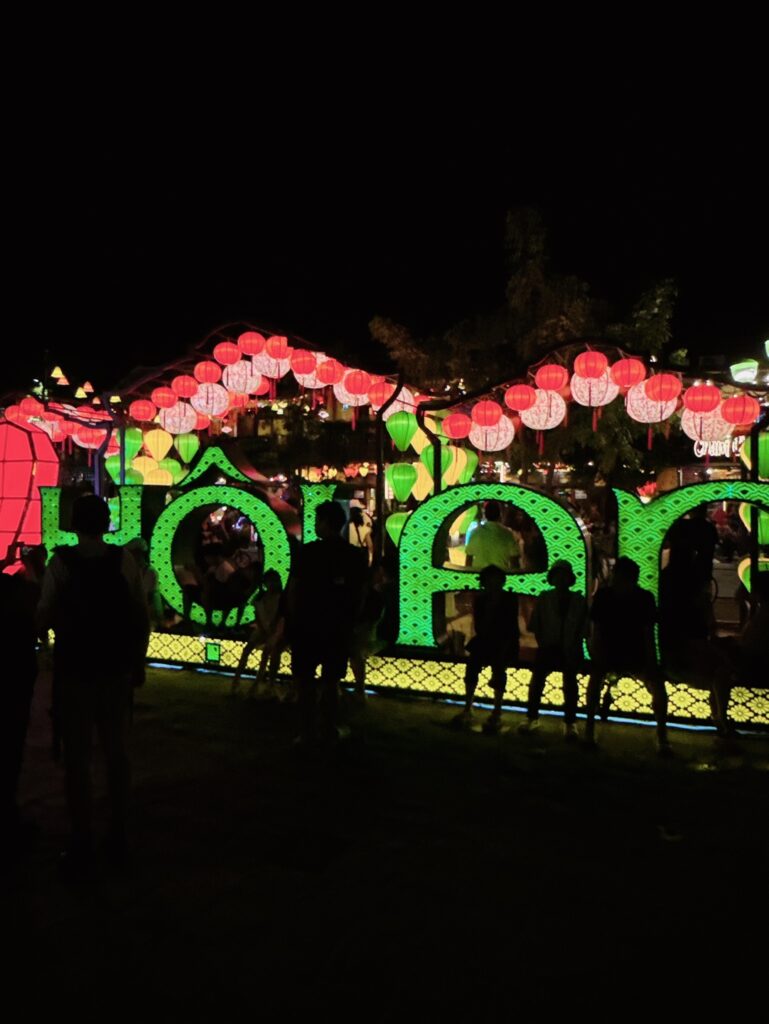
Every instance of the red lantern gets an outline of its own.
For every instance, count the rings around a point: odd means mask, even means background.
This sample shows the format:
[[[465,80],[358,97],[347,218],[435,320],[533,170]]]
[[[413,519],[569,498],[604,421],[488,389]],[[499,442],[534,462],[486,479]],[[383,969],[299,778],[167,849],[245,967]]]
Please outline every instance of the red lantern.
[[[33,416],[40,417],[44,410],[44,406],[36,399],[32,397],[25,397],[19,404],[19,409],[24,416],[31,417]]]
[[[470,417],[464,413],[458,412],[454,412],[445,417],[442,422],[441,427],[442,433],[447,437],[453,440],[465,438],[468,436],[472,427],[472,421]]]
[[[727,422],[737,425],[752,424],[760,413],[760,403],[750,395],[740,394],[725,400],[721,409],[721,415]]]
[[[249,400],[248,394],[236,392],[230,392],[229,395],[231,409],[238,409],[247,407]]]
[[[474,423],[482,427],[486,428],[494,426],[499,422],[502,416],[502,409],[497,402],[489,400],[484,400],[475,404],[471,412],[471,417]]]
[[[240,360],[241,356],[241,352],[238,346],[232,342],[226,341],[218,344],[214,347],[213,354],[215,360],[222,365],[231,365]]]
[[[289,346],[287,338],[283,336],[272,336],[266,341],[265,348],[267,355],[276,360],[284,360],[288,358],[292,351],[291,346]]]
[[[252,393],[257,396],[262,396],[266,394],[270,391],[270,382],[268,378],[262,377],[257,387]]]
[[[297,349],[292,352],[290,360],[291,368],[295,374],[304,375],[309,375],[315,370],[317,361],[315,356],[312,352],[302,349]]]
[[[714,385],[695,385],[687,389],[683,396],[683,404],[686,409],[698,414],[704,415],[716,410],[721,400],[720,390]]]
[[[644,380],[646,376],[646,368],[644,364],[641,360],[634,358],[624,358],[613,364],[610,368],[610,373],[612,381],[621,388],[628,389]]]
[[[316,375],[319,381],[324,384],[331,385],[341,382],[344,376],[345,369],[341,363],[334,359],[329,359],[320,363],[317,368]]]
[[[351,370],[344,378],[344,385],[348,392],[353,395],[358,396],[367,394],[371,385],[371,380],[370,376],[367,372],[360,370]]]
[[[192,398],[197,392],[199,383],[193,376],[187,375],[179,375],[172,380],[171,387],[174,392],[178,397],[185,398]]]
[[[193,371],[195,379],[202,384],[216,383],[221,379],[222,371],[220,367],[217,363],[210,361],[203,361],[196,364]]]
[[[548,391],[560,391],[567,386],[569,379],[569,374],[566,368],[557,364],[546,364],[538,369],[535,376],[535,380],[538,388]]]
[[[257,332],[252,331],[248,331],[241,334],[238,338],[237,344],[241,352],[245,355],[256,355],[262,352],[265,346],[265,338]]]
[[[200,431],[208,428],[211,422],[210,417],[202,413],[196,412],[196,421],[194,429]]]
[[[40,431],[29,432],[9,423],[1,423],[0,428],[0,478],[2,485],[0,496],[0,559],[6,556],[10,545],[16,543],[37,544],[41,541],[40,486],[56,486],[58,482],[59,464],[55,451],[48,437]],[[10,571],[16,571],[17,565]]]
[[[6,420],[12,423],[23,425],[27,424],[27,417],[21,410],[19,406],[14,404],[5,408],[5,416]]]
[[[608,359],[603,353],[593,350],[589,350],[580,354],[575,358],[574,365],[574,369],[577,374],[582,377],[591,379],[600,378],[604,373],[608,366]]]
[[[145,399],[132,401],[129,407],[129,415],[138,422],[152,422],[157,414],[157,408],[153,402]]]
[[[385,380],[379,380],[372,384],[369,390],[369,400],[374,410],[378,409],[391,397],[395,390],[395,385]]]
[[[651,401],[662,403],[668,403],[674,400],[680,395],[682,388],[682,384],[680,379],[674,375],[669,373],[661,373],[653,376],[647,380],[644,387],[646,395]]]
[[[169,408],[175,405],[179,399],[177,395],[170,387],[162,386],[154,389],[151,394],[151,398],[155,405],[161,408]]]
[[[78,428],[78,424],[70,420],[64,420],[61,424],[61,430],[64,435],[69,437],[74,436]]]
[[[91,449],[96,449],[100,447],[106,436],[106,432],[102,429],[85,426],[78,426],[72,436],[75,443],[84,448]]]
[[[504,396],[505,403],[510,409],[518,411],[524,411],[532,407],[536,400],[536,392],[534,388],[525,384],[517,384],[508,388]]]

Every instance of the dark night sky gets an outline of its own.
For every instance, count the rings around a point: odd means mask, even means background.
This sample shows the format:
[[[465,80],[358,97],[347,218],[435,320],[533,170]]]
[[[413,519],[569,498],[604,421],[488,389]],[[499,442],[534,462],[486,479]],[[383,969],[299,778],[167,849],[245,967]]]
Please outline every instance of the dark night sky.
[[[734,128],[674,133],[650,140],[630,126],[540,134],[523,126],[473,118],[345,121],[310,116],[303,122],[288,120],[270,130],[230,132],[212,125],[162,130],[133,121],[104,131],[87,120],[75,128],[54,124],[56,161],[35,159],[19,201],[21,236],[11,276],[11,326],[21,339],[8,383],[21,384],[41,362],[44,346],[73,379],[88,375],[104,387],[137,365],[173,359],[223,321],[246,320],[304,338],[316,346],[359,353],[362,364],[374,366],[367,324],[377,312],[424,330],[438,330],[468,314],[492,308],[502,297],[505,277],[502,244],[505,210],[514,205],[537,205],[548,223],[553,268],[583,277],[621,313],[653,280],[672,275],[680,286],[675,342],[694,351],[755,354],[769,332],[767,233],[769,223],[763,159],[749,136]],[[37,139],[37,154],[46,150],[47,140]]]

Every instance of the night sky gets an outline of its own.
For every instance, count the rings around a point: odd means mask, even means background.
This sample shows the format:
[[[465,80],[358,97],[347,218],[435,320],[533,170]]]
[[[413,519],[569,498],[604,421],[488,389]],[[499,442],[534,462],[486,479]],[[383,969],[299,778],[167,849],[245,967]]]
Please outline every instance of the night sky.
[[[505,280],[503,241],[505,210],[522,205],[539,207],[548,226],[552,267],[582,277],[621,316],[643,289],[664,276],[675,277],[680,290],[674,342],[695,352],[758,355],[769,332],[767,237],[769,220],[764,168],[751,137],[736,131],[684,134],[648,141],[635,130],[562,132],[544,142],[520,128],[468,118],[461,122],[392,119],[372,125],[319,118],[283,123],[271,133],[242,132],[236,139],[210,125],[192,130],[146,131],[139,122],[103,131],[88,124],[58,137],[59,161],[35,161],[17,204],[22,227],[11,274],[10,327],[19,340],[5,384],[22,386],[42,364],[45,347],[74,381],[90,376],[98,386],[110,386],[138,364],[158,364],[178,356],[221,322],[247,320],[378,369],[382,354],[370,340],[367,323],[375,313],[390,317],[425,332],[437,332],[471,313],[492,309],[502,298]]]

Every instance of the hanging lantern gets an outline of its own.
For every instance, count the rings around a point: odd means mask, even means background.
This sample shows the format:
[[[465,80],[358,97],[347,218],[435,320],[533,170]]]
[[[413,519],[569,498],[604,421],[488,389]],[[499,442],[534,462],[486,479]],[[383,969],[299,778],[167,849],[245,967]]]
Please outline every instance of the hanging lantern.
[[[190,404],[183,402],[178,402],[173,407],[161,410],[159,418],[162,427],[171,434],[183,434],[193,430],[197,421],[197,414]]]
[[[701,415],[705,415],[717,409],[721,400],[721,396],[719,388],[713,385],[704,384],[690,386],[683,394],[683,404],[686,409]]]
[[[644,382],[645,395],[652,401],[661,405],[665,405],[677,399],[681,392],[682,388],[681,380],[675,375],[668,373],[658,373]]]
[[[670,417],[676,411],[677,403],[677,395],[670,400],[662,403],[650,399],[646,392],[646,385],[650,381],[643,381],[633,386],[629,389],[625,398],[627,414],[636,421],[649,424],[662,421]]]
[[[434,489],[432,475],[420,461],[412,464],[416,474],[416,480],[412,488],[411,494],[416,500],[420,502],[433,493]]]
[[[265,339],[260,333],[252,331],[246,331],[238,337],[237,344],[240,351],[243,355],[253,356],[262,352],[265,346]]]
[[[333,384],[333,391],[336,398],[341,404],[352,407],[357,407],[365,405],[369,402],[367,392],[360,394],[351,393],[347,388],[344,381]]]
[[[225,368],[222,375],[222,383],[229,391],[244,394],[253,393],[261,382],[261,375],[254,370],[253,363],[245,360],[240,361]]]
[[[394,545],[397,547],[403,530],[410,513],[406,512],[396,512],[389,515],[386,520],[385,525],[388,534]]]
[[[420,428],[418,428],[411,440],[410,445],[417,454],[421,454],[424,448],[430,444],[430,438],[426,432]]]
[[[179,375],[171,381],[171,388],[176,395],[181,398],[191,398],[197,391],[199,383],[193,375]]]
[[[368,394],[371,384],[371,377],[367,372],[360,370],[351,370],[344,376],[343,383],[347,391],[354,395],[365,396],[368,402]]]
[[[195,411],[207,416],[218,417],[224,414],[229,407],[229,396],[227,390],[219,384],[201,384],[196,395],[192,397],[190,403]]]
[[[752,424],[760,414],[760,404],[756,399],[748,395],[741,394],[727,399],[722,403],[721,414],[726,421],[735,425],[743,425]]]
[[[601,378],[607,370],[608,366],[608,359],[603,353],[593,350],[589,350],[578,355],[574,361],[574,372],[583,378],[592,379]]]
[[[249,397],[246,393],[231,392],[229,394],[230,409],[242,409],[247,407],[249,403]]]
[[[19,404],[19,408],[22,414],[27,417],[41,417],[44,411],[44,406],[36,398],[30,397],[25,397]]]
[[[15,404],[6,407],[4,415],[8,422],[21,426],[26,426],[28,417],[21,411],[20,406]]]
[[[146,483],[147,477],[149,473],[159,468],[156,460],[148,456],[140,455],[132,460],[132,468],[141,473]]]
[[[557,364],[545,364],[536,371],[535,380],[537,387],[543,391],[553,391],[557,392],[566,387],[569,381],[569,374],[566,368]]]
[[[503,416],[494,425],[485,427],[475,423],[470,431],[468,439],[480,451],[490,452],[502,450],[512,443],[515,433],[513,425],[508,417]]]
[[[210,428],[211,421],[210,417],[197,411],[196,416],[195,431],[202,431]]]
[[[181,457],[184,463],[189,464],[195,456],[200,447],[200,441],[198,437],[195,433],[190,432],[177,435],[174,442],[175,446]]]
[[[277,361],[281,362],[289,358],[293,350],[289,344],[286,337],[274,335],[267,339],[265,346],[265,352],[271,358]]]
[[[454,440],[461,439],[467,437],[473,424],[470,416],[460,412],[454,412],[444,418],[441,425],[442,433],[448,438]]]
[[[374,410],[378,410],[393,394],[396,386],[390,382],[385,380],[380,380],[370,386],[369,393],[369,400],[371,405]]]
[[[531,429],[539,431],[552,429],[561,424],[566,414],[566,404],[563,398],[556,391],[548,390],[537,390],[534,404],[531,408],[521,411],[520,416],[522,423]]]
[[[596,408],[607,405],[619,395],[619,387],[611,378],[609,371],[605,370],[603,374],[597,378],[587,378],[576,373],[572,376],[570,384],[571,396],[580,405]]]
[[[409,463],[401,462],[386,467],[386,479],[398,502],[405,502],[411,493],[412,488],[417,479],[417,471],[415,467]]]
[[[157,408],[152,401],[144,399],[139,399],[130,403],[129,408],[129,415],[135,420],[139,422],[152,422],[157,414]]]
[[[475,404],[471,411],[471,416],[473,423],[483,428],[487,428],[492,427],[498,423],[502,416],[502,410],[500,406],[497,402],[489,400],[484,400]]]
[[[209,384],[218,383],[222,376],[222,369],[217,363],[210,361],[201,361],[195,365],[193,372],[195,379],[202,384]]]
[[[177,484],[185,474],[185,471],[181,464],[175,459],[171,457],[167,457],[159,460],[158,464],[160,469],[170,474],[172,483]]]
[[[162,486],[169,487],[173,485],[173,477],[171,473],[159,466],[144,474],[144,484],[148,486]]]
[[[158,427],[147,432],[144,437],[144,445],[146,449],[152,457],[157,462],[164,458],[172,446],[173,442],[173,438],[169,432]]]
[[[124,438],[123,442],[125,451],[126,460],[130,462],[142,448],[144,440],[142,430],[137,427],[127,427],[124,432]]]
[[[252,393],[257,396],[262,396],[268,394],[270,390],[270,383],[269,379],[265,377],[261,377],[258,384]]]
[[[399,392],[397,397],[382,415],[382,420],[387,421],[395,412],[404,411],[414,414],[418,403],[414,397],[412,392],[406,387],[402,387]]]
[[[509,409],[516,411],[523,411],[532,407],[536,400],[536,392],[534,388],[529,385],[523,384],[516,384],[507,389],[505,393],[504,400]]]
[[[769,432],[763,431],[759,434],[758,441],[758,470],[759,480],[765,480],[769,479]],[[753,437],[747,437],[742,446],[739,453],[740,459],[749,471],[752,469],[753,453]]]
[[[41,539],[41,507],[39,486],[54,487],[58,484],[59,461],[50,439],[40,431],[29,432],[10,422],[0,424],[0,478],[2,485],[0,496],[0,559],[7,557],[9,546],[15,543],[39,544]]]
[[[87,426],[78,426],[72,437],[73,441],[81,447],[88,449],[98,449],[102,444],[106,437],[106,431],[104,430]]]
[[[401,410],[388,418],[386,422],[388,432],[396,446],[402,452],[406,451],[417,429],[418,425],[416,417],[413,413],[406,412]]]
[[[119,454],[111,454],[106,457],[104,461],[105,468],[114,483],[119,484],[120,480],[121,459]]]
[[[342,364],[334,359],[328,359],[318,364],[316,372],[317,378],[323,385],[332,385],[340,382],[344,379],[345,370]]]
[[[295,349],[292,353],[290,359],[291,369],[295,375],[305,376],[313,374],[316,368],[316,356],[312,352],[302,349]]]
[[[686,407],[683,412],[681,418],[681,429],[688,437],[695,441],[710,442],[724,441],[731,436],[731,425],[720,415],[720,410],[715,410],[707,414],[698,413]]]
[[[177,394],[169,387],[162,386],[154,389],[151,394],[152,402],[159,408],[169,408],[176,404],[178,400]]]
[[[214,359],[220,364],[224,366],[232,365],[240,360],[241,356],[241,351],[237,344],[227,341],[218,343],[214,348],[213,353]]]
[[[449,447],[441,447],[440,452],[440,474],[442,479],[449,468],[453,460],[453,454]],[[432,475],[434,466],[434,451],[432,445],[422,449],[420,456],[420,460]]]
[[[264,375],[273,380],[278,380],[285,376],[290,370],[290,358],[278,359],[271,356],[266,350],[252,358],[252,365],[254,371]]]
[[[449,446],[447,450],[451,453],[451,462],[443,477],[444,482],[447,486],[451,486],[460,482],[460,478],[467,462],[467,451],[463,448],[456,446]]]
[[[459,484],[465,484],[470,483],[479,464],[479,457],[476,451],[470,449],[466,451],[466,462],[464,467],[459,474]]]
[[[646,377],[646,368],[644,364],[641,360],[632,357],[622,359],[613,364],[609,370],[613,382],[622,389],[626,390],[643,381]]]

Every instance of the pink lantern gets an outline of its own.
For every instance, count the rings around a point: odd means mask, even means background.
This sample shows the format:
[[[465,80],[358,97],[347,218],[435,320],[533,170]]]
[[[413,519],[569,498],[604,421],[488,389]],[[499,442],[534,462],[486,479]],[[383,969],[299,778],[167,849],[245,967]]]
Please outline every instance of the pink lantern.
[[[164,430],[171,434],[177,435],[191,432],[196,429],[197,413],[188,403],[178,402],[175,406],[160,411],[160,423]]]
[[[418,403],[414,397],[413,393],[406,387],[402,387],[397,397],[382,415],[382,419],[386,422],[390,416],[399,411],[404,411],[415,414]]]
[[[524,425],[536,431],[542,431],[555,428],[564,420],[566,413],[566,403],[557,391],[549,390],[537,390],[535,404],[528,409],[521,411],[520,416]]]
[[[192,397],[190,404],[195,411],[210,417],[218,417],[223,415],[229,407],[229,396],[227,390],[219,384],[201,384],[196,395]]]
[[[276,380],[282,378],[289,372],[291,363],[290,357],[279,359],[275,358],[269,354],[265,347],[265,351],[257,355],[252,358],[252,364],[253,370],[271,379]]]
[[[512,443],[515,435],[515,430],[511,420],[507,417],[502,415],[494,424],[483,426],[475,422],[469,432],[468,438],[471,444],[480,451],[492,452],[502,450]]]

